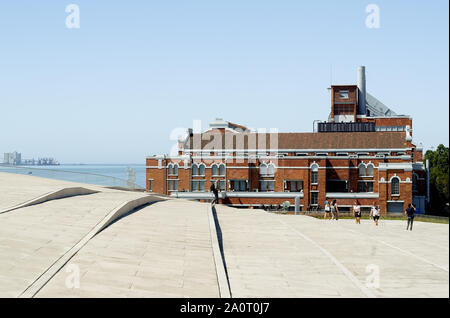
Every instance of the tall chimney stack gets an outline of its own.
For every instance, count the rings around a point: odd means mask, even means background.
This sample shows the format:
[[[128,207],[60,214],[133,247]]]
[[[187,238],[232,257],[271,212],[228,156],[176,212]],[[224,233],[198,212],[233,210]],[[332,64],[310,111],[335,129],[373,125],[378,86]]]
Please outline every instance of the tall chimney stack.
[[[366,87],[365,70],[365,66],[359,66],[357,72],[357,77],[358,97],[358,114],[361,115],[366,115]]]

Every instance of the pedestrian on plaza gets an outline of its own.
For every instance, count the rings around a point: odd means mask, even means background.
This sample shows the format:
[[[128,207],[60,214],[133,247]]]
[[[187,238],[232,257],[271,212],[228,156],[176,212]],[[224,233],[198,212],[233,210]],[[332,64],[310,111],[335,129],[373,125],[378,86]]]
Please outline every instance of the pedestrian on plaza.
[[[412,231],[413,223],[416,209],[415,206],[410,203],[407,208],[404,212],[404,215],[408,217],[407,223],[407,227],[406,230],[408,230]]]
[[[353,210],[355,218],[356,224],[362,224],[360,223],[361,215],[361,206],[360,206],[358,201],[356,200],[354,201]]]
[[[374,221],[376,226],[378,226],[378,222],[380,217],[380,210],[378,206],[373,205],[371,209],[371,213],[370,213],[373,218]]]
[[[332,202],[331,207],[332,218],[336,220],[340,219],[339,218],[339,212],[338,205],[336,200],[335,198]]]
[[[213,204],[217,204],[218,202],[218,191],[215,185],[215,184],[214,180],[211,184],[210,189],[211,192],[213,192],[214,196]]]
[[[329,215],[330,216],[330,220],[331,220],[330,211],[331,213],[330,203],[326,199],[324,206],[324,219],[327,219]]]

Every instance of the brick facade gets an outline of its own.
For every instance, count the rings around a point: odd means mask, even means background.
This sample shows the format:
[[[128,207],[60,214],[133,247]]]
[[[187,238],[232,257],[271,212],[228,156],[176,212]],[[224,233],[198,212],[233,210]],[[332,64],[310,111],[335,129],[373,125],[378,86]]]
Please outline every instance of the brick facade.
[[[412,120],[409,116],[373,117],[357,114],[358,106],[357,102],[358,90],[356,85],[331,86],[331,107],[330,120],[338,118],[344,122],[373,122],[377,131],[367,132],[331,132],[260,134],[249,131],[246,127],[221,120],[211,123],[211,128],[200,134],[193,134],[190,129],[185,140],[180,140],[178,156],[153,156],[146,159],[147,190],[168,195],[175,194],[186,197],[195,194],[208,193],[213,181],[222,181],[221,186],[225,186],[224,195],[220,202],[228,205],[251,207],[261,207],[265,205],[280,205],[287,201],[294,205],[295,196],[300,196],[302,210],[322,208],[326,199],[330,201],[336,199],[341,209],[349,208],[356,199],[363,207],[368,208],[374,204],[379,205],[382,211],[397,212],[404,210],[407,204],[425,197],[426,187],[425,181],[426,175],[422,161],[422,149],[412,143]],[[212,175],[214,164],[225,164],[224,175]],[[178,171],[175,175],[168,173],[175,163]],[[271,173],[273,168],[273,175],[261,175],[264,169]],[[317,183],[312,182],[312,174],[317,174]],[[195,173],[201,166],[205,173]]]

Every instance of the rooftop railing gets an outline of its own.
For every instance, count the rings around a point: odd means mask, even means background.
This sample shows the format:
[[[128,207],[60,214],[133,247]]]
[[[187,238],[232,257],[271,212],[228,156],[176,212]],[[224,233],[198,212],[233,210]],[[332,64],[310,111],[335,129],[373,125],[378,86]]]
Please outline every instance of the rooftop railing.
[[[0,164],[0,172],[12,173],[26,175],[36,176],[46,178],[68,181],[89,184],[112,187],[123,188],[133,190],[146,190],[143,187],[127,180],[115,177],[92,173],[68,171],[59,169],[41,168],[35,168],[20,166]]]

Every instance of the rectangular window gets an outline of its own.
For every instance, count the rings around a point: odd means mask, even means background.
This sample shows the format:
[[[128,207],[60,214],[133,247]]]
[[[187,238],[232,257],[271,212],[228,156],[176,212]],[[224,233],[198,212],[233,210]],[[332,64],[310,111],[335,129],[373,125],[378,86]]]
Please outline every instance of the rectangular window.
[[[171,191],[178,191],[178,180],[168,180],[168,190]]]
[[[312,171],[311,174],[311,184],[318,184],[318,172],[316,171]]]
[[[349,97],[349,91],[347,90],[340,90],[339,93],[339,98],[344,99],[348,99]]]
[[[267,182],[265,181],[260,181],[260,191],[263,192],[267,191]]]
[[[152,192],[153,190],[153,180],[149,180],[149,191]]]
[[[231,182],[230,181],[231,190],[234,191],[238,191],[242,192],[247,191],[247,180],[243,179],[245,180],[230,180]]]
[[[192,179],[191,186],[193,192],[204,192],[205,190],[205,180],[193,180]]]
[[[200,180],[199,183],[199,191],[204,192],[205,190],[205,180]]]
[[[359,192],[366,192],[366,186],[365,182],[359,182]]]
[[[291,192],[300,192],[303,188],[303,181],[301,180],[285,180],[286,184],[286,190],[288,190]]]
[[[275,181],[273,180],[261,180],[260,183],[260,191],[263,192],[273,192],[274,190],[274,185]]]
[[[372,182],[367,182],[359,181],[359,192],[373,192],[374,187],[374,183]]]
[[[311,205],[317,205],[318,203],[318,192],[311,192]]]
[[[226,191],[226,180],[220,180],[219,183],[219,189],[222,191]]]

